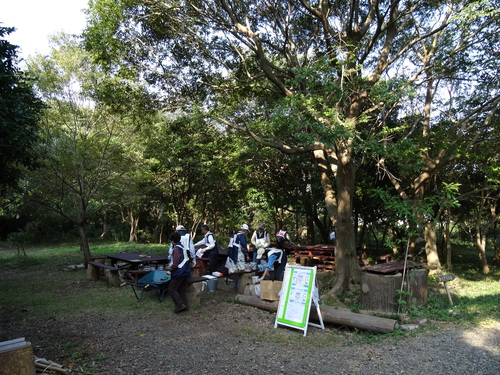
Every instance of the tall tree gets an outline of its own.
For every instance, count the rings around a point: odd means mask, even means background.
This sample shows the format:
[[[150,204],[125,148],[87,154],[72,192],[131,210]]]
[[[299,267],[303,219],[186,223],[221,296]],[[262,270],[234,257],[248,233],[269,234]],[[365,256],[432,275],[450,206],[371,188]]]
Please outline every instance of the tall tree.
[[[10,186],[15,186],[22,173],[23,167],[33,167],[36,162],[36,155],[35,150],[38,140],[37,135],[43,103],[35,94],[31,83],[27,78],[26,74],[18,68],[17,46],[11,44],[3,38],[13,32],[15,28],[0,27],[0,177],[0,191]]]
[[[199,224],[207,223],[215,230],[217,224],[224,226],[228,224],[222,218],[229,216],[230,211],[236,207],[245,194],[247,182],[241,182],[234,176],[242,172],[245,164],[236,162],[241,156],[240,142],[235,142],[233,137],[224,135],[221,129],[207,123],[199,115],[191,113],[179,113],[171,117],[161,114],[146,138],[146,157],[151,159],[153,179],[161,193],[161,200],[171,223],[182,224],[194,235]]]
[[[124,197],[125,186],[131,185],[126,175],[136,168],[141,168],[141,158],[140,145],[134,144],[134,126],[131,118],[125,114],[118,115],[107,106],[103,106],[93,100],[96,85],[106,81],[105,74],[90,63],[89,55],[83,52],[77,40],[63,34],[56,41],[56,47],[49,56],[37,56],[29,62],[30,72],[37,77],[37,87],[48,106],[43,119],[41,138],[40,168],[27,176],[27,196],[37,203],[61,215],[76,226],[79,234],[85,262],[91,257],[87,234],[87,221],[101,210],[104,205],[126,202],[129,197]]]
[[[232,0],[163,2],[135,0],[119,1],[97,0],[90,4],[90,26],[86,31],[87,45],[95,51],[103,62],[122,64],[139,72],[164,90],[170,102],[186,105],[186,99],[198,99],[217,122],[241,131],[260,143],[289,154],[304,152],[312,152],[318,167],[328,215],[337,228],[336,276],[331,293],[341,292],[359,280],[360,273],[356,253],[353,211],[357,167],[366,151],[383,156],[383,144],[392,134],[385,120],[395,111],[424,113],[416,123],[402,124],[409,133],[417,126],[425,137],[433,127],[430,107],[436,100],[433,71],[434,64],[451,67],[456,62],[438,54],[442,45],[450,45],[446,39],[436,38],[449,28],[462,33],[461,38],[469,43],[455,45],[459,51],[473,49],[472,38],[480,30],[494,27],[488,17],[477,17],[470,23],[471,12],[466,1],[404,2],[397,0],[356,1],[293,0],[282,2]],[[415,198],[421,199],[425,196],[424,184],[436,159],[422,156],[421,171],[414,183]],[[498,103],[497,92],[492,92],[480,112],[495,110]],[[436,263],[431,234],[429,237],[428,261]],[[495,8],[480,3],[481,11],[491,13]],[[379,168],[386,168],[381,158]]]

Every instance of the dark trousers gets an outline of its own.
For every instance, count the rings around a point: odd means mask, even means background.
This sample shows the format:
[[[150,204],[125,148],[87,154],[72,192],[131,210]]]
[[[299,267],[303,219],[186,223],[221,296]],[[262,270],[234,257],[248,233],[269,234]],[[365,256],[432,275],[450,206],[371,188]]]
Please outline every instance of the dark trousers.
[[[275,262],[274,265],[274,280],[279,281],[283,281],[284,273],[287,262],[287,257],[285,252],[282,256],[282,260],[281,263]]]
[[[171,297],[177,309],[183,305],[187,305],[187,283],[188,277],[183,277],[181,278],[170,279],[169,292]]]
[[[210,273],[212,273],[216,271],[218,271],[218,256],[219,254],[217,249],[212,249],[204,253],[204,257],[208,257],[209,261],[208,262],[208,266]]]

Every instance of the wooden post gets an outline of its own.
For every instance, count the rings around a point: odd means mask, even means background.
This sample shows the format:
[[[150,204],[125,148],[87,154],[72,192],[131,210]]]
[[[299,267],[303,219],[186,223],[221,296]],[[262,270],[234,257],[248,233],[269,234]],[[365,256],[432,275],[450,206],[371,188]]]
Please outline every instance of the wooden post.
[[[453,306],[453,302],[452,299],[451,294],[448,287],[447,282],[455,279],[455,275],[451,274],[446,275],[442,272],[441,271],[441,276],[436,276],[436,281],[439,282],[443,282],[443,283],[449,299],[450,305]]]

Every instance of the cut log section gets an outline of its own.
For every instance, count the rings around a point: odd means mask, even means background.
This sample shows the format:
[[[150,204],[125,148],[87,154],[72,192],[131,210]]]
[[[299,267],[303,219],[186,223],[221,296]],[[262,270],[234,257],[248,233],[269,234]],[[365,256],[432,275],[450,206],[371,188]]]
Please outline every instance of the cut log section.
[[[392,332],[398,327],[398,323],[396,320],[378,317],[362,314],[354,313],[347,309],[331,307],[332,306],[320,306],[320,311],[324,322],[333,324],[339,326],[343,326],[378,333],[385,333]],[[276,312],[278,308],[278,301],[266,301],[254,296],[238,294],[235,301],[266,310]],[[311,308],[310,318],[314,320],[318,320],[317,312],[315,308]]]
[[[364,309],[376,311],[395,312],[398,307],[398,299],[401,298],[407,306],[425,306],[428,296],[428,282],[427,277],[428,273],[428,269],[412,269],[406,272],[405,281],[403,285],[402,280],[402,274],[398,273],[394,275],[378,273],[363,272],[361,276],[361,304]],[[399,295],[397,290],[401,290],[402,286],[404,291],[408,292],[410,295]]]

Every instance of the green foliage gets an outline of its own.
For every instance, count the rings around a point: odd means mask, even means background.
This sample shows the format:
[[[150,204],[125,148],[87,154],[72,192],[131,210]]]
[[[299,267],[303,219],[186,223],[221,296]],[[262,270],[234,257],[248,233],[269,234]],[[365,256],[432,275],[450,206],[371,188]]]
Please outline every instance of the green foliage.
[[[35,152],[38,141],[37,135],[39,130],[39,123],[43,105],[42,101],[37,97],[33,89],[32,83],[28,76],[17,67],[17,47],[9,43],[4,37],[10,34],[15,29],[0,26],[0,157],[0,190],[16,186],[19,179],[22,175],[24,168],[33,168],[37,161]]]
[[[398,312],[405,313],[409,313],[413,307],[414,305],[415,300],[410,298],[411,297],[411,293],[403,290],[398,289],[396,290],[397,300],[396,300],[398,307]]]

